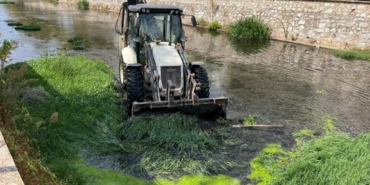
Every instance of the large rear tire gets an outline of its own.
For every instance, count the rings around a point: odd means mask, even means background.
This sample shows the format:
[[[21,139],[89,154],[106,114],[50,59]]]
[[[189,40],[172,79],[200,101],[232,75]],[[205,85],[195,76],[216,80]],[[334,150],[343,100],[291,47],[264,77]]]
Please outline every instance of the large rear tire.
[[[203,67],[199,66],[193,66],[191,72],[195,74],[195,80],[199,83],[201,83],[200,89],[197,93],[199,98],[209,98],[210,92],[209,93],[210,88],[209,87],[209,81],[208,76],[206,71]]]
[[[126,69],[127,79],[127,107],[126,105],[128,115],[131,116],[132,114],[132,108],[133,102],[137,101],[138,102],[142,102],[144,98],[144,91],[143,87],[144,83],[144,77],[142,72],[141,67],[129,67]]]

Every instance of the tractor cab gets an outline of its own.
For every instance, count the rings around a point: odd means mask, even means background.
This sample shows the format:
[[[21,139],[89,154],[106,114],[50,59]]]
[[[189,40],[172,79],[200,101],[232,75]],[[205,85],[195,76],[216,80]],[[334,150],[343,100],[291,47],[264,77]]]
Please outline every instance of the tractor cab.
[[[137,60],[141,62],[144,58],[144,47],[148,44],[152,42],[166,42],[170,45],[175,44],[173,45],[180,44],[184,49],[186,40],[185,34],[182,25],[182,21],[181,16],[184,16],[183,10],[175,6],[168,5],[148,4],[140,4],[125,2],[123,7],[125,7],[124,15],[122,19],[121,28],[121,32],[117,31],[119,33],[124,34],[126,38],[122,38],[124,44],[119,48],[122,49],[127,46],[130,46],[137,54]],[[194,27],[196,25],[196,21],[194,15],[190,18]],[[124,25],[128,26],[125,29]],[[117,24],[116,27],[117,30]]]

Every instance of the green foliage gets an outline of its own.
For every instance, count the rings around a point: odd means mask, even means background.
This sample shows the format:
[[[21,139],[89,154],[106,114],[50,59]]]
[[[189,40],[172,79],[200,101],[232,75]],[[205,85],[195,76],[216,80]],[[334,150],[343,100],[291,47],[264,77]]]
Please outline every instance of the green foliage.
[[[41,30],[41,27],[37,25],[33,24],[28,24],[30,25],[20,25],[15,27],[16,30],[20,30],[33,31],[37,31]]]
[[[15,2],[13,1],[8,1],[4,0],[6,1],[0,1],[0,4],[15,4]]]
[[[188,176],[183,176],[179,181],[175,182],[169,182],[162,180],[158,180],[154,181],[153,185],[240,185],[240,182],[237,180],[225,175],[210,176],[200,175],[186,175]]]
[[[6,25],[11,26],[19,26],[24,25],[20,22],[10,22]]]
[[[206,27],[209,23],[202,18],[198,20],[197,23],[197,24],[201,26]]]
[[[368,159],[370,156],[370,134],[364,134],[357,137],[350,137],[345,134],[332,134],[334,128],[333,123],[337,118],[325,116],[322,119],[326,133],[324,136],[320,137],[315,136],[313,131],[309,130],[302,130],[294,134],[298,145],[287,151],[282,149],[280,144],[270,144],[258,154],[258,156],[251,161],[252,173],[247,177],[257,184],[293,184],[370,184],[370,178],[367,171],[370,167],[370,163]]]
[[[175,170],[193,173],[208,173],[208,171],[216,172],[224,169],[224,165],[212,159],[212,150],[222,150],[220,145],[225,142],[227,128],[222,129],[202,130],[196,117],[189,117],[182,114],[171,114],[158,117],[138,117],[130,121],[125,121],[123,128],[121,123],[122,113],[118,94],[115,90],[115,83],[112,72],[103,62],[89,59],[79,56],[71,57],[60,56],[53,58],[44,58],[28,61],[28,72],[24,75],[26,79],[39,79],[31,88],[25,89],[20,98],[36,103],[26,103],[27,107],[23,107],[23,119],[28,123],[19,128],[25,129],[24,133],[39,151],[44,163],[53,173],[41,166],[46,172],[29,170],[27,168],[34,168],[34,165],[41,164],[40,160],[35,164],[30,163],[31,159],[27,158],[22,162],[28,162],[24,169],[32,174],[35,184],[57,184],[55,175],[65,184],[190,184],[238,184],[238,181],[224,175],[212,176],[197,175],[184,177],[175,182],[170,182],[158,179],[152,182],[143,181],[121,173],[85,166],[83,157],[89,157],[90,155],[105,154],[128,160],[121,165],[126,170],[130,168],[135,171],[147,170],[148,174],[175,174]],[[8,67],[8,71],[19,69],[22,64],[16,64]],[[131,161],[133,156],[139,160]],[[18,148],[15,152],[22,153]],[[45,181],[48,177],[51,180]]]
[[[338,50],[334,50],[333,53],[334,55],[347,60],[354,60],[356,59],[361,60],[370,61],[370,51],[368,50],[360,50],[356,49],[354,50],[346,51]]]
[[[320,95],[323,95],[325,92],[325,90],[317,90],[316,93]]]
[[[1,47],[0,48],[0,56],[2,60],[5,60],[10,52],[11,48],[12,50],[12,45],[8,40],[4,40]]]
[[[265,148],[259,153],[257,157],[252,160],[251,163],[252,173],[247,177],[250,179],[254,182],[259,185],[263,185],[271,183],[274,178],[275,178],[276,172],[276,171],[280,170],[280,167],[287,164],[287,160],[289,156],[289,154],[287,153],[282,149],[280,144],[268,144],[266,148]]]
[[[228,120],[222,117],[217,118],[216,120],[219,124],[228,125],[229,124]]]
[[[77,4],[78,8],[78,9],[83,10],[88,10],[89,8],[89,2],[86,0],[80,0],[80,2],[79,0]]]
[[[332,122],[339,120],[335,117],[327,116],[323,116],[325,117],[322,117],[322,121],[324,122],[324,130],[327,134],[331,132],[335,129],[334,123]]]
[[[107,147],[96,146],[95,151],[100,151],[101,154],[114,153],[122,155],[122,153],[128,156],[136,155],[141,157],[134,166],[130,166],[132,162],[127,161],[127,163],[123,165],[135,171],[144,171],[154,176],[170,173],[176,176],[177,172],[181,171],[193,174],[201,173],[206,175],[211,170],[215,172],[219,172],[225,168],[221,161],[213,160],[211,150],[221,150],[221,143],[217,142],[214,135],[220,134],[201,129],[197,118],[178,113],[173,114],[168,114],[161,116],[140,116],[125,122],[123,126],[124,130],[119,130],[113,125],[106,127],[106,124],[99,125],[97,130],[104,130],[104,133],[96,134],[99,140],[103,141]],[[117,138],[125,138],[122,142]]]
[[[97,177],[93,179],[93,181],[88,182],[88,184],[93,185],[109,185],[107,184],[116,185],[144,185],[148,185],[152,184],[147,181],[141,180],[131,176],[110,170],[103,170],[96,167],[88,166],[84,165],[82,160],[77,160],[79,161],[73,161],[73,162],[76,166],[78,168],[79,172],[85,176],[90,176]]]
[[[115,82],[111,71],[102,61],[90,60],[82,56],[68,57],[64,57],[60,56],[55,58],[43,58],[36,60],[32,60],[28,62],[29,68],[25,78],[29,78],[40,79],[34,87],[42,86],[45,91],[50,95],[47,101],[39,101],[39,104],[27,105],[31,115],[38,119],[47,120],[37,128],[37,130],[30,131],[32,135],[37,141],[37,146],[48,166],[62,179],[68,182],[81,181],[85,181],[77,171],[72,163],[63,163],[64,167],[57,161],[66,161],[78,158],[81,149],[85,148],[87,142],[93,138],[94,128],[97,122],[104,120],[118,124],[121,119],[122,115],[118,101],[118,95],[115,89]]]
[[[77,37],[74,37],[68,40],[67,42],[71,43],[73,47],[74,50],[85,50],[86,48],[85,44],[83,44],[87,41],[82,37],[80,36],[75,36]]]
[[[26,132],[18,128],[35,127],[35,124],[27,109],[19,104],[19,95],[21,94],[21,90],[34,81],[30,79],[26,80],[24,76],[27,70],[27,65],[18,65],[17,69],[8,68],[4,69],[4,65],[7,57],[10,52],[14,47],[9,41],[5,40],[0,48],[0,60],[1,64],[0,73],[0,129],[1,129],[9,149],[16,164],[18,170],[24,182],[31,184],[59,184],[55,175],[42,165],[39,153],[32,148],[33,141],[27,132]],[[36,175],[39,178],[35,178]]]
[[[253,16],[254,17],[250,17],[243,19],[241,19],[234,23],[229,29],[229,33],[234,37],[243,39],[256,40],[265,40],[270,39],[270,36],[269,27],[259,19],[258,18]]]
[[[48,101],[48,99],[50,96],[48,92],[46,92],[42,86],[37,86],[39,87],[30,88],[26,88],[22,89],[20,93],[22,98],[19,100],[27,106],[30,106],[35,105],[40,103],[44,103]]]
[[[287,166],[283,173],[278,176],[277,177],[273,184],[352,184],[370,184],[370,179],[368,169],[370,169],[370,163],[368,159],[370,156],[370,148],[368,147],[370,143],[370,134],[361,135],[354,138],[344,134],[329,134],[317,140],[310,142],[305,146],[300,155]]]
[[[208,26],[209,30],[214,30],[221,29],[222,26],[221,25],[218,21],[215,21],[211,22]]]
[[[60,184],[57,179],[55,175],[51,173],[49,169],[44,167],[40,159],[39,153],[34,149],[32,147],[32,141],[26,132],[14,128],[10,128],[12,129],[3,130],[4,137],[7,143],[9,149],[16,164],[18,172],[21,174],[22,180],[28,184],[44,184],[55,185]]]
[[[254,119],[252,115],[249,115],[248,118],[244,118],[243,120],[243,124],[246,125],[256,125],[257,124]]]

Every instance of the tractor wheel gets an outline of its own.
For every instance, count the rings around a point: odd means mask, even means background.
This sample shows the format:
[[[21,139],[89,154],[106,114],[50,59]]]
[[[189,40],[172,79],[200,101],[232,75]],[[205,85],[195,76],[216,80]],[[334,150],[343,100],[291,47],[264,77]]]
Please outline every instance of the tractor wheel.
[[[138,102],[142,102],[144,97],[144,91],[143,87],[144,83],[144,77],[142,71],[140,67],[128,67],[126,71],[127,77],[127,107],[126,105],[128,115],[131,116],[132,112],[132,108],[133,102],[137,101]]]
[[[125,81],[124,70],[124,66],[122,56],[120,56],[119,61],[119,78],[121,85],[124,85]]]
[[[209,83],[208,76],[206,71],[203,67],[199,66],[193,66],[191,72],[195,74],[195,80],[199,83],[201,83],[201,88],[199,92],[198,90],[198,97],[201,98],[209,98],[210,93],[209,90]]]

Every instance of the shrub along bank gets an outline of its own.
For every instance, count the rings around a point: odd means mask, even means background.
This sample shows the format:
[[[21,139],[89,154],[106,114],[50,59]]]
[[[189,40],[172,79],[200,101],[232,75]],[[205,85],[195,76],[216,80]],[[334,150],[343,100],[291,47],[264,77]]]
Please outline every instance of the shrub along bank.
[[[258,17],[251,17],[245,18],[237,21],[232,25],[231,26],[228,31],[229,31],[230,35],[239,39],[256,40],[266,40],[270,39],[270,33],[268,25],[264,24],[262,20],[257,18]]]
[[[261,151],[257,157],[251,161],[252,173],[248,177],[258,185],[269,184],[283,185],[296,184],[370,184],[370,178],[369,174],[370,162],[368,159],[370,156],[370,134],[363,134],[356,137],[351,137],[345,134],[332,132],[334,128],[332,124],[335,118],[329,117],[324,118],[325,125],[324,129],[326,134],[320,137],[316,136],[312,130],[302,130],[294,134],[296,141],[296,145],[293,149],[287,150],[282,149],[281,144],[271,144]]]

